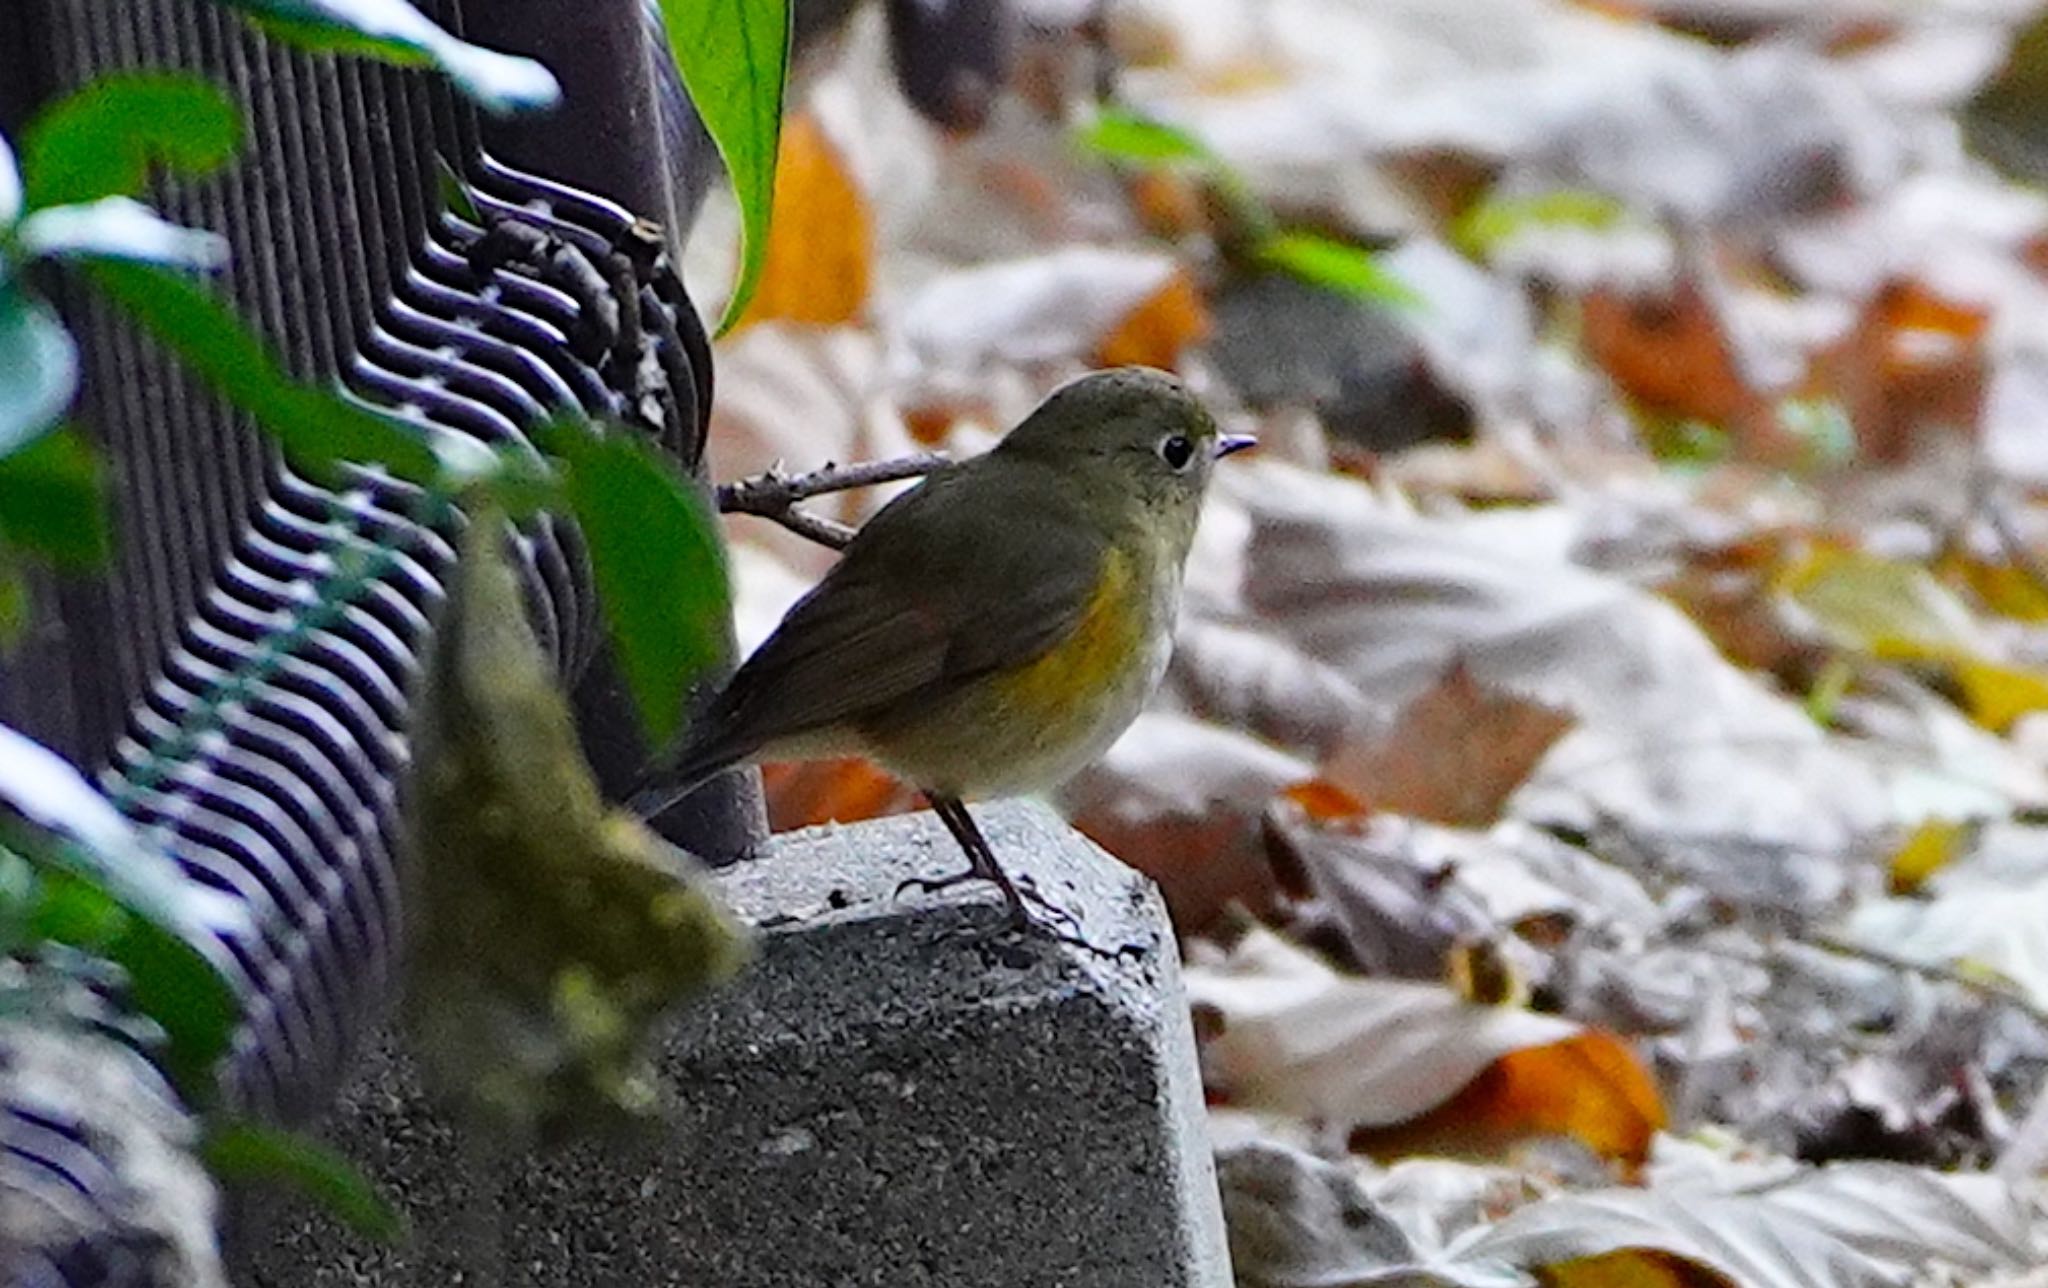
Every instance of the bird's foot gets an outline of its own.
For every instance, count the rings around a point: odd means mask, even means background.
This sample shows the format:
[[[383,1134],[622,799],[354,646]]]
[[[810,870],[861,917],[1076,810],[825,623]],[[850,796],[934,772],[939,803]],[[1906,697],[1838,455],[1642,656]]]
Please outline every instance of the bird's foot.
[[[1041,935],[1105,959],[1121,960],[1129,956],[1143,956],[1144,945],[1127,944],[1113,949],[1103,947],[1087,937],[1081,918],[1044,895],[1027,873],[1013,879],[999,870],[991,873],[972,866],[940,878],[908,877],[897,886],[896,897],[911,889],[924,893],[938,892],[970,881],[981,880],[994,884],[1004,899],[1007,915],[989,931],[995,934]]]

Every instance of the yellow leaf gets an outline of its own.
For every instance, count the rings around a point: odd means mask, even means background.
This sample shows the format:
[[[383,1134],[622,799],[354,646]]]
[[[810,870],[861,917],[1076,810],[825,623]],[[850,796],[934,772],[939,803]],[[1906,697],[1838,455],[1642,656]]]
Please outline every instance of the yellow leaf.
[[[1887,885],[1893,895],[1910,895],[1959,855],[1971,829],[1964,823],[1929,818],[1920,824],[1893,855],[1888,865]]]
[[[2027,569],[2009,564],[1995,564],[1952,553],[1937,565],[1946,579],[1967,589],[1984,607],[2001,616],[2023,622],[2048,622],[2048,593],[2039,576]]]
[[[2022,716],[2037,711],[2048,710],[2048,678],[2036,672],[1989,661],[1961,653],[1945,659],[1964,698],[1970,715],[1978,723],[1991,730],[2003,732]]]
[[[1971,620],[1967,609],[1922,567],[1839,546],[1819,546],[1780,572],[1777,588],[1807,612],[1836,644],[1893,659],[1923,659],[1951,651],[1971,639]]]
[[[873,238],[869,206],[828,137],[811,114],[801,111],[789,117],[782,131],[776,170],[773,220],[759,286],[739,326],[772,319],[818,325],[836,325],[856,320],[865,308],[872,274]]]

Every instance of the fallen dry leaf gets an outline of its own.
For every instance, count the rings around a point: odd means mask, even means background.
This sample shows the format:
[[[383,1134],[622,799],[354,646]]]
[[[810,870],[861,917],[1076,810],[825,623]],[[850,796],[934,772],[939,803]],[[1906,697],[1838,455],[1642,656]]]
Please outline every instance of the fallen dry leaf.
[[[1092,363],[1100,367],[1139,365],[1171,370],[1178,367],[1184,351],[1206,338],[1213,326],[1197,285],[1185,269],[1176,269],[1166,283],[1128,312],[1098,344]]]
[[[1266,804],[1276,793],[1310,773],[1308,763],[1233,730],[1165,712],[1148,712],[1098,761],[1059,791],[1060,804],[1077,829],[1115,856],[1158,881],[1176,925],[1185,933],[1205,927],[1232,902],[1263,908],[1275,893],[1275,878],[1267,858],[1260,819]]]
[[[1658,1252],[1706,1267],[1743,1288],[1875,1288],[1907,1282],[1907,1272],[1937,1264],[1983,1272],[2034,1263],[2018,1203],[2002,1183],[1982,1175],[1946,1175],[1890,1163],[1839,1164],[1797,1173],[1789,1179],[1728,1193],[1691,1185],[1652,1190],[1612,1190],[1560,1196],[1522,1207],[1490,1230],[1459,1243],[1451,1252],[1460,1264],[1500,1262],[1526,1268],[1550,1267],[1623,1251]]]
[[[813,113],[798,109],[783,123],[774,186],[774,212],[761,279],[740,326],[774,319],[820,326],[855,322],[865,310],[873,269],[873,231],[866,200]]]
[[[1199,1013],[1208,1013],[1211,1035],[1201,1049],[1212,1086],[1234,1104],[1278,1110],[1334,1125],[1373,1128],[1409,1122],[1442,1105],[1508,1053],[1578,1037],[1582,1028],[1568,1019],[1470,1004],[1442,985],[1341,975],[1317,958],[1262,928],[1254,928],[1215,961],[1192,959],[1187,975],[1189,997]]]
[[[1353,1131],[1351,1146],[1380,1159],[1422,1153],[1496,1156],[1518,1142],[1541,1136],[1570,1136],[1600,1157],[1634,1170],[1648,1158],[1652,1141],[1668,1117],[1652,1076],[1634,1052],[1616,1036],[1591,1030],[1545,1046],[1505,1052],[1446,1102],[1409,1123]]]
[[[1375,809],[1448,825],[1484,826],[1497,820],[1505,803],[1574,722],[1568,714],[1478,682],[1463,661],[1455,661],[1440,679],[1406,705],[1390,728],[1348,739],[1322,766],[1322,778]]]

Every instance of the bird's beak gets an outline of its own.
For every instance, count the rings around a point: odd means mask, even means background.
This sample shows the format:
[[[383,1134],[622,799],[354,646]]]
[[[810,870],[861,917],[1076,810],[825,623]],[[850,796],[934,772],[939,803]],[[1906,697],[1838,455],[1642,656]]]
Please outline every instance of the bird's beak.
[[[1258,440],[1254,437],[1246,435],[1223,435],[1218,439],[1214,452],[1214,458],[1219,459],[1239,451],[1245,450],[1256,446]]]

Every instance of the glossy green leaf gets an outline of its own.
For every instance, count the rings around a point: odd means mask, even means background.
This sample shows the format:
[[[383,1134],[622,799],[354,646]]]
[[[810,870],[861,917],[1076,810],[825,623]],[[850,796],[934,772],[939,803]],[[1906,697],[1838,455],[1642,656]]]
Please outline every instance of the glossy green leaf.
[[[742,217],[742,243],[739,273],[719,326],[721,335],[736,323],[754,293],[765,262],[791,33],[790,0],[659,0],[671,51],[690,96],[724,162]]]
[[[400,1214],[359,1168],[345,1156],[314,1139],[263,1124],[237,1120],[210,1125],[201,1147],[201,1158],[217,1179],[229,1182],[281,1182],[295,1187],[355,1232],[387,1243],[400,1235],[405,1225]]]
[[[78,355],[73,342],[52,309],[22,290],[9,288],[0,278],[0,459],[22,448],[58,424],[71,403],[78,381]]]
[[[42,208],[31,213],[18,225],[18,243],[26,258],[119,258],[189,269],[214,269],[227,262],[227,241],[215,233],[174,225],[132,198],[113,196],[89,202]]]
[[[730,599],[724,557],[714,513],[650,444],[619,431],[599,436],[582,426],[559,423],[547,429],[543,445],[566,462],[565,496],[586,540],[610,634],[651,745],[665,745],[677,731],[689,685],[725,655],[730,624]]]
[[[1208,146],[1195,136],[1181,129],[1127,113],[1109,111],[1102,113],[1077,133],[1076,139],[1086,149],[1105,158],[1143,165],[1178,163],[1221,166],[1220,160]]]
[[[72,429],[46,434],[0,460],[0,541],[69,569],[91,568],[104,561],[111,544],[99,462],[89,445]]]
[[[90,280],[225,399],[254,418],[296,465],[317,468],[341,463],[380,464],[399,478],[430,487],[437,476],[437,461],[426,437],[402,421],[350,402],[338,394],[298,383],[285,373],[263,344],[214,296],[180,276],[151,266],[102,260],[91,264]]]
[[[442,71],[461,92],[490,112],[506,114],[553,107],[562,96],[558,81],[545,67],[532,59],[494,52],[456,38],[404,0],[216,0],[250,14],[268,34],[308,50],[361,55],[404,66],[430,66]],[[573,25],[578,19],[566,12],[564,22]]]
[[[1421,300],[1409,287],[1380,266],[1376,256],[1364,248],[1311,233],[1287,232],[1276,234],[1258,246],[1258,258],[1309,283],[1361,299],[1402,306],[1415,306]]]
[[[30,209],[84,202],[107,196],[138,196],[144,189],[151,164],[161,164],[189,177],[207,174],[231,159],[239,147],[241,131],[239,111],[219,88],[199,77],[181,73],[125,72],[99,77],[47,109],[30,126],[23,140],[22,164]]]

